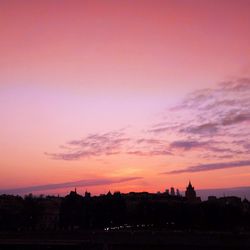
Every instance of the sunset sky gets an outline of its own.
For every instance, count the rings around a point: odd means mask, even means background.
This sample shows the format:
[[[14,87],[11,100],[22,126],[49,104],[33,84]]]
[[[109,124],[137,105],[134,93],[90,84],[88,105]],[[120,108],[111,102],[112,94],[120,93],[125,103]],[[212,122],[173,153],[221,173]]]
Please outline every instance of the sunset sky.
[[[29,0],[0,0],[0,151],[0,192],[23,193],[66,194],[76,186],[81,194],[87,190],[94,194],[105,193],[109,191],[162,191],[172,186],[184,190],[190,179],[197,189],[250,186],[250,1],[246,0],[106,0],[66,0]]]

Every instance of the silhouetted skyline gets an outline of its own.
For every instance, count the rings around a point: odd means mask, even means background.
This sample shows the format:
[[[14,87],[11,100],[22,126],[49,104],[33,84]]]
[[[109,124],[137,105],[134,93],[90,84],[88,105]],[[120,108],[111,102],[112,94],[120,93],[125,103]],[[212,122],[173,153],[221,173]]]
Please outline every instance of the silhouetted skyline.
[[[141,177],[133,177],[135,178],[119,179],[115,179],[111,180],[107,179],[99,180],[99,183],[95,180],[85,180],[67,183],[63,183],[43,185],[39,186],[23,187],[12,189],[0,190],[0,194],[20,195],[22,196],[31,193],[35,195],[57,195],[60,193],[57,190],[61,188],[69,190],[65,194],[66,195],[72,188],[76,187],[83,193],[85,189],[91,191],[91,186],[102,185],[106,185],[112,183],[117,183],[131,181]],[[201,197],[202,200],[207,200],[208,196],[224,197],[225,196],[234,196],[239,197],[242,199],[246,198],[250,200],[250,186],[248,187],[234,187],[230,188],[212,189],[199,189],[199,187],[196,189],[197,195]],[[185,194],[185,190],[180,190],[176,187],[183,196]],[[164,190],[158,190],[155,192],[164,192]],[[64,196],[64,192],[60,194],[60,196]],[[98,193],[93,193],[94,195],[98,195]],[[168,189],[167,184],[165,189]],[[141,190],[142,192],[146,190]],[[108,188],[106,191],[107,192]]]
[[[168,230],[188,230],[192,229],[201,230],[221,230],[226,231],[235,230],[239,227],[241,231],[249,231],[250,213],[250,203],[247,199],[243,199],[233,196],[218,197],[210,195],[207,200],[203,201],[196,193],[195,187],[189,182],[183,196],[177,188],[171,187],[163,192],[152,193],[144,192],[130,192],[125,194],[118,192],[110,192],[97,196],[93,196],[87,191],[82,195],[76,188],[64,197],[54,196],[34,196],[30,194],[24,197],[9,195],[0,195],[0,231],[12,230],[16,231],[43,230],[82,230],[84,229],[93,230],[97,229],[106,231],[113,230],[117,231],[122,230],[157,230],[161,229]]]

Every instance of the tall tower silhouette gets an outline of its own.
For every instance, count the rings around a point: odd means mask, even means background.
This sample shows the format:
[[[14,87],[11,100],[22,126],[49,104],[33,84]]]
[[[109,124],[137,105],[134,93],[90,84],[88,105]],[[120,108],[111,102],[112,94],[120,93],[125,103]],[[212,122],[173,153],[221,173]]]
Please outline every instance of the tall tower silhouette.
[[[185,196],[186,197],[188,201],[195,201],[197,200],[196,193],[196,192],[190,181],[189,182],[189,183],[186,189]]]

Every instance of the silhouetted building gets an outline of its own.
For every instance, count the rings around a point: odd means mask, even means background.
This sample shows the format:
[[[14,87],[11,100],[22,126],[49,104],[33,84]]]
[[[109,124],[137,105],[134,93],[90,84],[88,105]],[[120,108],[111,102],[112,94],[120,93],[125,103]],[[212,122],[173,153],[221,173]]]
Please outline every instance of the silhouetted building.
[[[112,193],[109,191],[106,196],[108,197],[112,197]]]
[[[59,224],[60,210],[61,203],[62,199],[58,197],[46,197],[48,198],[43,198],[37,201],[38,205],[41,209],[39,212],[39,216],[38,216],[36,229],[48,230],[52,230],[57,229]]]
[[[245,197],[243,201],[242,200],[243,211],[244,213],[248,211],[249,211],[250,206],[249,202]]]
[[[185,192],[185,196],[187,200],[192,202],[199,201],[200,201],[200,198],[196,196],[196,192],[190,181],[189,180],[189,185],[187,187]]]
[[[179,189],[176,189],[176,195],[180,197],[181,195]]]
[[[145,227],[152,230],[164,229],[176,229],[227,230],[234,230],[240,228],[249,232],[250,230],[250,204],[248,200],[233,196],[218,198],[214,196],[209,196],[208,200],[201,202],[200,198],[196,196],[195,190],[190,181],[184,197],[180,196],[178,189],[172,188],[171,195],[165,193],[132,192],[125,194],[119,192],[109,193],[105,195],[92,196],[86,191],[84,197],[77,193],[76,189],[72,191],[66,197],[41,196],[37,197],[32,195],[28,195],[24,197],[8,195],[0,195],[0,232],[11,230],[19,231],[44,230],[98,230],[105,228],[112,230],[122,230],[135,227],[145,230]]]
[[[169,189],[166,189],[165,192],[165,194],[169,195]]]
[[[85,194],[85,198],[91,198],[91,193],[86,191]]]
[[[212,202],[213,200],[213,202],[216,201],[217,201],[217,197],[215,196],[208,196],[208,201]]]
[[[240,206],[241,202],[241,198],[234,196],[226,196],[228,197],[223,197],[219,198],[220,203],[226,204],[227,205],[231,205]]]
[[[175,191],[174,187],[171,187],[170,192],[171,196],[175,196]]]

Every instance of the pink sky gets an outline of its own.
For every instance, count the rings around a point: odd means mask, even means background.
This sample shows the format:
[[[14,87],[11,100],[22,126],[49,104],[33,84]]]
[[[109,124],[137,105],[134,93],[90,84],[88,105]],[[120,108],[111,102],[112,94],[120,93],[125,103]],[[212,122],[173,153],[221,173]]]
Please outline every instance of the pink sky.
[[[237,0],[181,1],[134,0],[120,1],[3,1],[0,5],[0,99],[1,129],[0,190],[58,184],[60,189],[50,190],[46,187],[41,187],[39,192],[64,194],[80,181],[82,193],[86,189],[96,194],[110,191],[162,191],[171,186],[184,189],[189,179],[199,188],[249,186],[250,166],[250,77],[250,14],[250,2]],[[64,187],[66,183],[71,183],[71,187]]]

